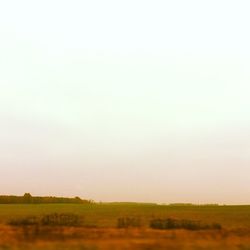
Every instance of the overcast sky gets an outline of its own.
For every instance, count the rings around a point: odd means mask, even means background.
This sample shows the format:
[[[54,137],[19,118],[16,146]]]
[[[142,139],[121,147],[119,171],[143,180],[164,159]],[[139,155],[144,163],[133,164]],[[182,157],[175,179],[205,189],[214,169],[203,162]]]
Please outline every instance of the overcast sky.
[[[250,17],[250,3],[246,0],[195,0],[171,0],[81,1],[72,0],[26,1],[10,0],[0,2],[0,189],[2,194],[21,194],[28,192],[37,195],[79,196],[100,201],[140,201],[165,203],[178,202],[209,203],[250,203],[250,35],[249,31]]]

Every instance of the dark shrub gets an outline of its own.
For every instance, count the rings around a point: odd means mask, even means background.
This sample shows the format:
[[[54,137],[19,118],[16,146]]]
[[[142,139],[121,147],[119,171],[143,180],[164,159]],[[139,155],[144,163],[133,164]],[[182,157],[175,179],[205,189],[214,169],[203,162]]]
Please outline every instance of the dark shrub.
[[[180,221],[176,220],[177,219],[168,218],[166,219],[154,219],[150,221],[150,226],[151,228],[162,229],[172,229],[181,228]]]
[[[212,224],[202,224],[202,223],[198,221],[188,220],[180,220],[169,218],[165,219],[154,219],[150,221],[150,227],[156,229],[178,229],[197,230],[216,229],[220,229],[222,228],[220,224],[216,223]]]
[[[81,221],[79,216],[75,214],[71,213],[63,213],[57,214],[59,213],[55,213],[51,214],[45,215],[42,217],[34,217],[36,216],[31,217],[27,217],[18,219],[14,219],[8,222],[9,225],[18,226],[31,226],[35,225],[44,226],[79,226],[81,225]]]
[[[141,225],[141,222],[139,218],[127,217],[121,217],[123,218],[118,218],[117,223],[117,227],[120,228],[138,227],[142,226]]]
[[[78,215],[70,213],[64,213],[60,214],[56,213],[52,213],[54,214],[44,215],[41,220],[41,224],[47,226],[79,226],[80,224],[80,219]]]
[[[37,217],[33,216],[32,216],[30,217],[29,217],[17,219],[10,220],[8,224],[10,225],[17,226],[27,226],[38,225],[39,223],[39,221]]]
[[[217,223],[213,223],[211,226],[211,229],[215,229],[219,230],[223,228],[222,227],[221,225]]]

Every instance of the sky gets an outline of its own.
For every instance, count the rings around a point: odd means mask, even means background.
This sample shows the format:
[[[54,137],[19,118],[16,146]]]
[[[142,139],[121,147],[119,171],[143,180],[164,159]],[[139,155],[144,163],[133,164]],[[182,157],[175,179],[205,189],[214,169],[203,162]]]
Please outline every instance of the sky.
[[[21,195],[28,191],[33,195],[77,196],[98,201],[125,201],[171,203],[181,202],[233,204],[250,204],[250,52],[249,15],[250,3],[246,0],[212,0],[208,1],[194,0],[129,0],[125,1],[109,0],[104,1],[52,0],[37,1],[29,0],[0,1],[0,193]]]

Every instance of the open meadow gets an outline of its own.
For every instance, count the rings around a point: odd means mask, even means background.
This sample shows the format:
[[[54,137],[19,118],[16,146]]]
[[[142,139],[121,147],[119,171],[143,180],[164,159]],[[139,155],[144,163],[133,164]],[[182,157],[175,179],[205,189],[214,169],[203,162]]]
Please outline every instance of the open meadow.
[[[164,205],[148,204],[126,203],[102,203],[100,204],[90,203],[88,204],[0,204],[0,249],[33,249],[31,250],[42,249],[104,250],[112,249],[123,250],[127,249],[144,250],[178,249],[189,250],[208,249],[229,250],[233,249],[250,250],[250,206],[226,206],[206,205],[202,206],[188,205]]]

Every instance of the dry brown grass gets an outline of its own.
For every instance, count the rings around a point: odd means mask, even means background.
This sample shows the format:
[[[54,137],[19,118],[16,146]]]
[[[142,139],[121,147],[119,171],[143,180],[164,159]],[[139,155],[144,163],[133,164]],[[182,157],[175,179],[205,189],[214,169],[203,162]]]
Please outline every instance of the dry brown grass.
[[[146,228],[130,228],[126,229],[106,228],[56,227],[50,228],[44,226],[40,232],[36,233],[34,228],[24,228],[2,225],[0,227],[0,249],[63,249],[92,250],[96,249],[105,250],[112,249],[123,250],[127,249],[142,250],[154,250],[173,249],[194,250],[203,249],[234,250],[238,249],[245,250],[250,249],[250,230],[245,229],[240,231],[236,230],[203,230],[199,231],[177,230],[157,230]]]

